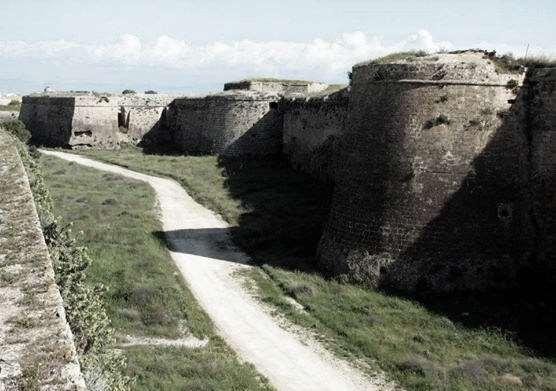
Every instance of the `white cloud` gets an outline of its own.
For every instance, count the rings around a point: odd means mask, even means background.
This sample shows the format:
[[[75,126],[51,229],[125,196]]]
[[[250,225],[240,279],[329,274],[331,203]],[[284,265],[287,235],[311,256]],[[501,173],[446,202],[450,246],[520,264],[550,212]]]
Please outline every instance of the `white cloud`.
[[[183,74],[185,79],[195,77],[212,81],[251,76],[301,77],[331,81],[345,81],[347,72],[353,64],[397,51],[420,49],[433,52],[443,49],[454,49],[455,45],[450,42],[435,39],[429,31],[422,29],[397,42],[387,43],[382,37],[358,31],[345,33],[329,40],[317,38],[307,42],[238,40],[234,41],[217,41],[204,44],[197,44],[163,35],[152,41],[145,41],[134,35],[126,34],[111,42],[95,44],[63,40],[28,42],[20,41],[0,41],[0,64],[6,59],[12,64],[30,64],[34,62],[58,66],[62,65],[74,72],[89,66],[101,66],[104,74],[83,75],[92,79],[106,78],[106,70],[123,73],[131,67],[138,73],[160,69],[160,76],[166,70]],[[479,47],[499,49],[502,53],[513,51],[517,54],[522,53],[507,45],[481,42],[477,45],[469,45],[465,47]],[[541,53],[543,48],[531,48],[529,53]],[[545,52],[551,56],[555,53]]]
[[[380,37],[368,35],[360,31],[342,34],[334,40],[315,39],[308,42],[243,40],[227,42],[212,42],[202,45],[197,45],[167,36],[161,36],[155,40],[143,42],[136,36],[128,34],[122,36],[114,42],[95,45],[70,42],[63,40],[34,42],[30,43],[21,41],[0,41],[0,56],[15,59],[43,59],[63,58],[73,63],[98,63],[116,66],[123,65],[166,67],[185,70],[190,69],[198,71],[204,68],[239,69],[248,73],[281,74],[295,73],[312,75],[324,78],[336,78],[344,73],[355,63],[385,54],[395,50],[422,49],[431,51],[451,47],[451,43],[435,41],[429,32],[422,30],[403,41],[387,46]]]

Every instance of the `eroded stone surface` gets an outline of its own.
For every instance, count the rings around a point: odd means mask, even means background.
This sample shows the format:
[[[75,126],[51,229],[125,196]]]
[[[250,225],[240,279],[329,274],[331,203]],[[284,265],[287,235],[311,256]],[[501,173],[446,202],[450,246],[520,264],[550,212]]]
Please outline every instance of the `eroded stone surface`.
[[[66,320],[62,300],[57,286],[55,282],[53,269],[43,237],[26,173],[12,138],[0,129],[0,301],[1,305],[0,318],[0,390],[20,390],[26,385],[29,389],[54,390],[81,390],[85,388],[73,341],[73,337]]]

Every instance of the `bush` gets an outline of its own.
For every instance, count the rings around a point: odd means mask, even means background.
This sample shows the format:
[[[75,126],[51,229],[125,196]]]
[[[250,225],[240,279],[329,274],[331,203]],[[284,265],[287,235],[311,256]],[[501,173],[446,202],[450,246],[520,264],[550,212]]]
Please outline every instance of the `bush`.
[[[20,101],[19,101],[15,99],[11,100],[8,104],[8,106],[20,106]]]
[[[134,90],[128,89],[126,89],[122,91],[122,94],[136,94],[136,91]]]
[[[22,122],[18,120],[13,120],[15,121],[10,121],[6,122],[1,125],[4,129],[15,136],[26,145],[31,138],[31,134]]]
[[[145,94],[158,94],[158,92],[153,90],[149,90],[145,91]]]

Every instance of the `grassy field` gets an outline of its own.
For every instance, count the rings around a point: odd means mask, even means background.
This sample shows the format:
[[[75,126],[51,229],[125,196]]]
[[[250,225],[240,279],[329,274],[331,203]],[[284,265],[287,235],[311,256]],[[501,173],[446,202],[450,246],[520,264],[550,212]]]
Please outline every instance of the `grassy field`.
[[[556,366],[552,356],[546,354],[538,359],[525,345],[516,343],[509,332],[491,326],[480,311],[487,312],[491,318],[499,318],[503,312],[495,306],[482,306],[489,298],[480,298],[476,305],[460,307],[457,301],[444,301],[449,309],[424,305],[412,300],[325,279],[313,270],[311,262],[326,215],[330,190],[293,171],[282,163],[273,162],[241,168],[219,165],[215,157],[163,156],[142,154],[140,149],[132,148],[118,151],[88,151],[80,152],[92,157],[140,171],[174,178],[183,184],[198,201],[222,214],[235,228],[234,240],[262,266],[251,271],[248,279],[263,300],[294,322],[318,334],[326,345],[339,355],[360,363],[371,372],[378,367],[400,384],[412,390],[519,390],[556,390]],[[501,320],[509,324],[519,317],[519,302]],[[553,333],[537,333],[547,343],[552,339]],[[291,297],[301,304],[303,311],[291,305]]]
[[[182,336],[184,328],[199,338],[209,337],[210,341],[206,347],[196,349],[169,347],[139,346],[124,348],[128,360],[128,373],[137,379],[135,390],[257,390],[270,389],[251,366],[240,363],[235,355],[215,333],[211,322],[198,305],[179,275],[164,245],[153,233],[161,230],[156,214],[154,194],[148,186],[142,183],[83,167],[56,158],[43,156],[40,160],[45,177],[55,203],[55,210],[68,222],[74,222],[73,231],[83,231],[81,243],[89,248],[89,253],[93,261],[88,275],[93,283],[103,283],[107,290],[105,295],[108,311],[116,332],[121,335],[152,336],[175,338]]]
[[[312,260],[313,251],[320,238],[323,223],[327,215],[331,192],[328,186],[320,184],[306,176],[293,172],[286,164],[272,161],[248,165],[220,165],[216,157],[152,155],[142,153],[140,148],[127,148],[117,151],[95,150],[85,150],[76,152],[98,159],[150,174],[172,178],[181,183],[197,201],[218,213],[233,226],[232,233],[234,239],[250,256],[270,264],[306,270],[313,270]]]

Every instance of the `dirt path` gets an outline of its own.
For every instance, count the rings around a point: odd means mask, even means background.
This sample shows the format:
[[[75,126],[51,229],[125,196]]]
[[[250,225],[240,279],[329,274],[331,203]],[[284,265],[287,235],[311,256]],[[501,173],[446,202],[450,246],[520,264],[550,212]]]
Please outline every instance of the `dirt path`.
[[[381,378],[369,379],[343,361],[337,359],[308,338],[301,339],[298,335],[281,327],[268,311],[248,293],[234,274],[240,269],[251,267],[245,264],[248,258],[231,244],[227,232],[228,225],[217,215],[195,202],[176,181],[142,174],[113,165],[102,163],[83,157],[62,152],[42,151],[41,152],[86,166],[146,182],[155,190],[160,205],[162,225],[169,242],[171,255],[196,298],[215,324],[218,331],[235,351],[245,360],[251,363],[279,390],[335,390],[377,390],[390,389]]]

